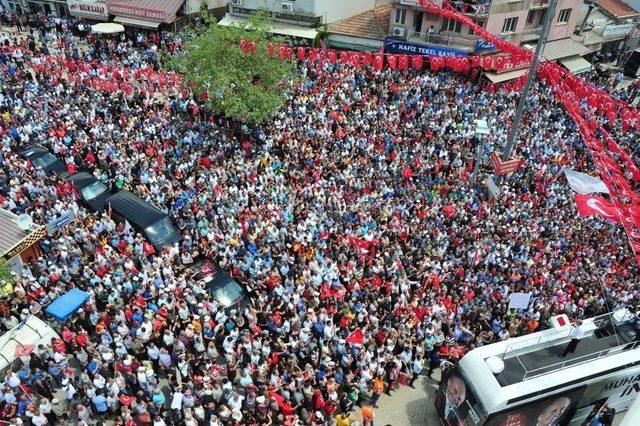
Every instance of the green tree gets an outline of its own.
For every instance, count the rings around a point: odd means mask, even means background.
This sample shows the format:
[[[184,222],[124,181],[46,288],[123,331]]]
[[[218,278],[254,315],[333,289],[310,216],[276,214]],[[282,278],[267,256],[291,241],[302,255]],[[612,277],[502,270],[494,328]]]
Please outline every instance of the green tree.
[[[0,281],[6,281],[12,283],[13,283],[13,276],[11,275],[11,271],[4,264],[0,264]]]
[[[285,101],[285,92],[290,83],[296,79],[296,69],[294,63],[269,57],[267,53],[267,46],[270,41],[277,47],[283,40],[273,37],[268,31],[270,23],[267,13],[261,11],[253,15],[244,26],[220,26],[209,21],[209,17],[203,14],[203,19],[211,24],[208,30],[199,35],[195,35],[187,41],[185,52],[171,59],[168,65],[179,72],[184,73],[186,82],[194,85],[197,93],[207,92],[208,96],[208,104],[218,113],[252,123],[259,123],[273,116]],[[256,42],[256,55],[242,52],[239,43],[242,39]]]

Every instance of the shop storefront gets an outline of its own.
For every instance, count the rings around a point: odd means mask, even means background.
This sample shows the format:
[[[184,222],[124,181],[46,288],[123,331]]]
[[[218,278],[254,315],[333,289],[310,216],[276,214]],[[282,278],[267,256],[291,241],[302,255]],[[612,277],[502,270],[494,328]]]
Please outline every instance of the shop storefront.
[[[96,1],[74,0],[67,0],[69,12],[73,16],[94,20],[104,21],[108,21],[108,6],[106,1]]]
[[[17,216],[8,211],[0,209],[0,263],[20,275],[24,264],[36,259],[40,254],[37,242],[46,235],[44,227],[36,225],[25,215],[21,216]]]
[[[47,15],[53,14],[59,17],[66,17],[70,16],[68,6],[66,0],[28,0],[27,3],[29,9],[31,13],[43,13]]]

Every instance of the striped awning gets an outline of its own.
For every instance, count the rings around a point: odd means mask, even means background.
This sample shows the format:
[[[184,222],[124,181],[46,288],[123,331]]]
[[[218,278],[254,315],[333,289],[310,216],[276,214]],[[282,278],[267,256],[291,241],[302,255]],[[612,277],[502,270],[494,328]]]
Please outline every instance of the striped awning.
[[[592,64],[580,56],[572,56],[572,57],[560,59],[559,62],[573,74],[578,74],[589,71],[593,68]]]
[[[570,38],[565,38],[563,39],[547,42],[544,48],[543,55],[547,60],[556,60],[573,56],[582,56],[591,53],[589,49]]]
[[[113,21],[125,25],[142,28],[157,29],[161,23],[132,18],[122,17],[115,17]]]
[[[522,69],[501,73],[489,72],[485,72],[484,75],[493,83],[499,83],[512,80],[520,77],[526,74],[529,69]]]

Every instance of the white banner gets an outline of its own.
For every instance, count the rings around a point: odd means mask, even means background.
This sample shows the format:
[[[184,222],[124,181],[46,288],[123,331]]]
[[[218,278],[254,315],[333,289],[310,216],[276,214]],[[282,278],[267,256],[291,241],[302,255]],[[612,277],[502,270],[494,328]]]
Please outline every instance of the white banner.
[[[531,293],[513,293],[510,295],[508,309],[527,309],[532,295]]]
[[[75,0],[67,0],[69,10],[72,15],[96,19],[105,20],[108,18],[108,10],[106,2],[93,1]]]
[[[576,192],[582,195],[586,195],[594,193],[609,193],[609,190],[601,179],[569,169],[564,169],[564,173],[571,188]]]

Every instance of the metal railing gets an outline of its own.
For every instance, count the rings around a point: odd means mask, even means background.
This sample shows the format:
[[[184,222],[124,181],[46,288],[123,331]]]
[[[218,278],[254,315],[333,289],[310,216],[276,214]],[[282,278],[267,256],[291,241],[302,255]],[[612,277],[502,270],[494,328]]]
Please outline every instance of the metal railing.
[[[541,33],[542,27],[536,27],[538,28],[526,29],[521,33],[521,39],[522,41],[533,40],[539,38]]]
[[[612,355],[620,352],[638,348],[640,345],[640,341],[621,344],[615,347],[604,349],[595,353],[591,353],[570,359],[531,370],[527,370],[519,359],[521,365],[524,369],[525,373],[523,377],[523,381],[532,379],[571,366],[571,367],[579,365]]]
[[[436,34],[428,34],[416,32],[409,32],[408,36],[408,40],[422,43],[468,50],[474,50],[477,43],[477,39],[467,37],[460,35]]]
[[[547,0],[532,0],[529,6],[529,9],[540,9],[548,7],[549,3],[549,1]]]
[[[624,351],[640,347],[640,341],[628,342],[621,342],[617,335],[618,331],[616,326],[611,322],[612,314],[608,313],[592,318],[585,326],[589,328],[589,333],[593,333],[608,326],[612,326],[617,339],[617,345],[583,355],[533,369],[528,369],[520,359],[520,356],[546,347],[558,345],[559,341],[570,338],[571,327],[566,327],[556,330],[548,330],[526,338],[518,339],[507,346],[501,356],[502,359],[509,358],[516,358],[520,364],[524,372],[523,381],[538,377],[559,370],[568,366],[574,366],[582,364],[608,356]],[[590,334],[585,339],[591,338]]]

